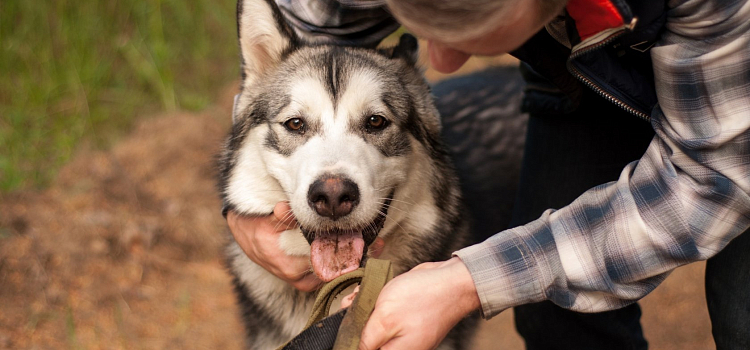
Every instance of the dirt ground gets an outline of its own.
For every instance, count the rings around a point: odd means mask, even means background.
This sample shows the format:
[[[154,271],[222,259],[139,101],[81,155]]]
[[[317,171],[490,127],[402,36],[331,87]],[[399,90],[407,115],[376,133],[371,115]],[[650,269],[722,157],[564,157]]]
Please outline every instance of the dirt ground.
[[[181,113],[144,118],[117,146],[107,151],[82,150],[60,173],[53,185],[47,190],[15,193],[0,196],[0,349],[241,349],[243,333],[228,276],[220,259],[220,248],[227,237],[214,184],[213,158],[228,127],[233,91],[227,90],[214,108],[199,114]],[[643,325],[652,349],[714,349],[702,285],[704,264],[693,264],[677,270],[653,293],[643,300]],[[523,343],[513,329],[511,311],[507,311],[483,324],[472,349],[523,349]]]

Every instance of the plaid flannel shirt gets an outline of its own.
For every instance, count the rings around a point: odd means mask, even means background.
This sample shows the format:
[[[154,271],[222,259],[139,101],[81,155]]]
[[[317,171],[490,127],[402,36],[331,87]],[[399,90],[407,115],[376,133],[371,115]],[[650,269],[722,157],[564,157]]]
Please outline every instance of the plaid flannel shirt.
[[[547,211],[538,219],[528,224],[498,233],[484,242],[455,252],[469,269],[478,291],[484,317],[489,318],[510,307],[549,299],[562,307],[583,312],[597,312],[623,307],[645,296],[664,280],[669,272],[679,266],[711,257],[750,226],[750,20],[750,0],[680,0],[669,2],[668,20],[660,40],[651,50],[659,104],[652,112],[651,122],[656,134],[643,157],[625,167],[618,180],[590,189],[566,207]],[[312,18],[346,17],[357,10],[356,3],[369,4],[373,2],[349,0],[338,7],[319,7],[337,10],[306,14]],[[382,39],[384,31],[370,35],[370,42]],[[297,1],[285,0],[288,9]]]

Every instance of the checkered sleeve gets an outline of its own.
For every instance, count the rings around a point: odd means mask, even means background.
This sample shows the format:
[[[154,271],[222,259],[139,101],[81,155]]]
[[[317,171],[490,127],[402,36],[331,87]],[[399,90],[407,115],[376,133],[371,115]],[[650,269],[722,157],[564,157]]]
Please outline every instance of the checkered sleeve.
[[[563,307],[582,312],[597,312],[623,307],[641,298],[651,291],[676,267],[713,256],[750,226],[750,20],[750,1],[731,1],[683,0],[672,1],[665,30],[652,55],[659,105],[653,110],[651,122],[656,134],[643,157],[625,168],[617,181],[590,189],[569,205],[558,210],[548,210],[538,219],[526,225],[501,232],[482,243],[456,252],[469,269],[478,291],[484,316],[488,318],[509,307],[548,299]]]
[[[284,16],[301,38],[309,42],[330,43],[341,45],[373,47],[377,46],[380,41],[393,32],[400,26],[387,10],[384,0],[275,0],[279,6]]]

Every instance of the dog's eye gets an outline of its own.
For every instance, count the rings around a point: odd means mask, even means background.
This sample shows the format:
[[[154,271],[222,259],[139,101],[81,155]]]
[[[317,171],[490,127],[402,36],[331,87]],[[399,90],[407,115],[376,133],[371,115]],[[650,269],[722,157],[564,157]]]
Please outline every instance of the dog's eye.
[[[366,124],[366,128],[371,131],[376,131],[384,129],[388,124],[388,120],[384,117],[379,115],[372,115],[367,118]]]
[[[304,132],[305,126],[305,125],[304,121],[300,118],[292,118],[284,122],[284,127],[285,126],[287,130],[300,133]]]

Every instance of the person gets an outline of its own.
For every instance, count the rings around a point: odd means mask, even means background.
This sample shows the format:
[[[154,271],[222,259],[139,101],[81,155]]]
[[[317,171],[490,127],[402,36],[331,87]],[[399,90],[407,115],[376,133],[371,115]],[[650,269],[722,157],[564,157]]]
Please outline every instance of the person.
[[[452,326],[475,309],[487,318],[515,306],[517,327],[529,349],[575,348],[642,349],[647,347],[638,319],[641,312],[634,303],[654,289],[674,267],[707,259],[706,293],[717,349],[748,349],[750,340],[750,234],[743,234],[750,226],[750,1],[734,0],[613,1],[609,0],[470,0],[464,1],[388,0],[389,11],[405,27],[428,42],[431,64],[444,73],[458,69],[472,55],[496,55],[509,52],[522,60],[529,85],[526,104],[530,117],[519,191],[514,208],[512,228],[499,232],[482,242],[455,252],[449,261],[422,264],[393,280],[384,288],[362,335],[360,349],[434,349]],[[278,0],[285,15],[301,34],[329,41],[343,36],[343,43],[371,45],[395,26],[379,1],[318,2],[315,6],[291,0]],[[305,272],[310,262],[285,256],[272,243],[276,224],[286,209],[282,203],[267,218],[245,218],[230,212],[226,217],[231,230],[249,257],[301,290],[313,290],[320,281]],[[368,13],[349,17],[343,9]]]

